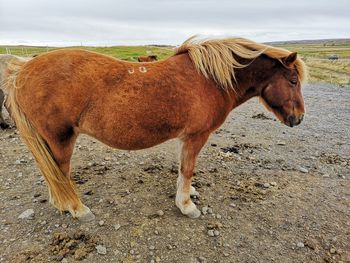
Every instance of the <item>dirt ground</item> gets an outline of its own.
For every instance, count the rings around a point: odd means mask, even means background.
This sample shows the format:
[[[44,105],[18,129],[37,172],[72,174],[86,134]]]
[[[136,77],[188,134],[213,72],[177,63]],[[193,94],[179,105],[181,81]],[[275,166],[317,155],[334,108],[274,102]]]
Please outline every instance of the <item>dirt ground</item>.
[[[185,262],[350,262],[350,89],[324,84],[320,85],[312,84],[305,87],[304,91],[307,113],[303,123],[293,128],[282,125],[255,100],[250,101],[232,112],[225,124],[212,136],[200,155],[193,184],[201,194],[195,201],[204,214],[198,219],[190,219],[180,214],[174,203],[177,162],[177,142],[171,141],[151,149],[134,152],[127,152],[109,148],[96,141],[84,136],[79,138],[72,161],[74,178],[81,192],[84,203],[91,208],[96,217],[95,222],[83,223],[75,220],[68,214],[60,214],[49,203],[47,189],[33,160],[14,129],[0,131],[0,262]],[[27,209],[34,209],[27,218],[18,218]]]

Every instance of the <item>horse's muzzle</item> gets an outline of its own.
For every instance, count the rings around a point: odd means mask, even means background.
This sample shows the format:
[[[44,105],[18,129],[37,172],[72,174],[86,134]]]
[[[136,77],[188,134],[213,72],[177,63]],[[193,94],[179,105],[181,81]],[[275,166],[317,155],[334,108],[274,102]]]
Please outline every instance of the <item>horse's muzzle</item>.
[[[302,114],[299,116],[292,115],[288,116],[286,124],[290,127],[292,127],[300,124],[303,119],[304,115],[305,114]]]

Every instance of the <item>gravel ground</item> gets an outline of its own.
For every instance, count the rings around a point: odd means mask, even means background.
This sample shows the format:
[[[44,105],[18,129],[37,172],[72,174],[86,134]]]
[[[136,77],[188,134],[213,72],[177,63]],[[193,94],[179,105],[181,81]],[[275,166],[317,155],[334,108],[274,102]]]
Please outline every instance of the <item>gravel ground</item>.
[[[350,262],[350,89],[324,84],[312,84],[305,87],[304,91],[307,114],[303,123],[293,129],[282,125],[255,100],[246,103],[231,113],[226,122],[210,139],[199,158],[193,183],[200,195],[194,200],[204,215],[195,220],[182,216],[174,203],[177,162],[177,145],[174,140],[151,149],[134,152],[115,150],[85,136],[79,138],[73,159],[73,176],[81,192],[84,201],[96,215],[95,222],[83,223],[71,218],[70,214],[60,214],[49,204],[46,186],[30,155],[14,129],[0,132],[0,262],[182,262]]]

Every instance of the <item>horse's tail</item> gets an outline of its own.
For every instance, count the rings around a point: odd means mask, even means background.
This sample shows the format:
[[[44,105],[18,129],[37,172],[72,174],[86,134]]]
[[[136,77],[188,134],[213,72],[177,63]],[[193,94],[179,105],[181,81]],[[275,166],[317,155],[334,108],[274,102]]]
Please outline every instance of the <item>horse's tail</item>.
[[[14,64],[9,64],[9,73],[6,80],[5,85],[8,94],[7,103],[11,116],[15,122],[21,136],[33,155],[39,168],[44,176],[45,180],[48,185],[50,197],[50,202],[60,210],[63,211],[65,210],[74,211],[77,207],[67,207],[67,204],[81,204],[80,200],[76,193],[74,183],[70,180],[69,176],[65,176],[60,169],[48,145],[42,136],[38,132],[27,117],[25,113],[22,111],[17,99],[17,92],[21,88],[16,86],[17,81],[17,77],[21,70],[25,62],[21,65],[18,61]]]

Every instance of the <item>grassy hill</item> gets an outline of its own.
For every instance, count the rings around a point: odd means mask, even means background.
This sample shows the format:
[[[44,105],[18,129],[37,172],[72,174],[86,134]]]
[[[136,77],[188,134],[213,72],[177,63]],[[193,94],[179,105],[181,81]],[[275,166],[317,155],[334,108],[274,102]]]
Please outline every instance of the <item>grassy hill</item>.
[[[350,39],[327,39],[323,40],[308,40],[300,41],[272,42],[267,44],[279,47],[285,48],[292,51],[297,51],[300,56],[305,60],[309,70],[309,81],[314,82],[320,82],[335,83],[341,85],[350,87]],[[79,48],[93,51],[109,55],[121,59],[131,61],[137,61],[137,57],[140,56],[152,54],[156,54],[159,59],[164,59],[173,54],[173,47],[147,46],[124,46],[102,47],[91,47],[81,46],[72,48]],[[15,55],[24,56],[31,56],[58,49],[53,47],[34,47],[18,46],[8,47],[0,46],[0,54],[10,52]],[[332,55],[337,55],[340,59],[332,61],[327,58]]]

